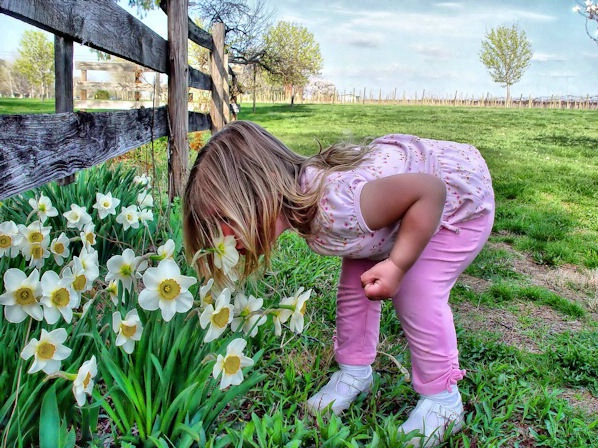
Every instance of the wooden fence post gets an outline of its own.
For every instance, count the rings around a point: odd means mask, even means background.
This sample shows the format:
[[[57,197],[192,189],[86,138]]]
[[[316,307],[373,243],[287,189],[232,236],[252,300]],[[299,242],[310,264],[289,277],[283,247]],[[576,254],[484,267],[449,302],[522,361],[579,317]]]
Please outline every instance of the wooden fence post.
[[[55,64],[55,112],[60,113],[73,112],[74,108],[73,79],[73,41],[59,36],[54,35],[54,42]],[[75,182],[75,174],[72,174],[56,181],[60,185],[66,185]]]
[[[167,4],[169,56],[168,97],[168,116],[170,133],[169,140],[169,165],[168,169],[169,185],[169,197],[171,201],[178,196],[182,196],[187,178],[188,158],[188,33],[188,0],[169,0]]]
[[[210,54],[210,72],[212,79],[211,109],[210,112],[212,124],[212,133],[216,132],[222,128],[229,120],[229,104],[227,74],[227,65],[224,50],[225,28],[223,23],[215,23],[212,30],[212,34],[214,46],[213,50]]]

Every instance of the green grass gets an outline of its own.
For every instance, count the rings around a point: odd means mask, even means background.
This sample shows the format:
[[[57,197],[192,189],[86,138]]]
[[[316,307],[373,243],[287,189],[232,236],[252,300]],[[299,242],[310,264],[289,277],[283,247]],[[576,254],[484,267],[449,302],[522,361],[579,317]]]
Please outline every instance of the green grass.
[[[55,104],[53,99],[42,101],[35,99],[9,98],[0,98],[0,114],[21,114],[44,113],[53,113],[55,110]]]
[[[407,133],[429,138],[467,142],[479,148],[487,161],[491,171],[497,198],[497,215],[495,232],[520,250],[531,253],[538,263],[552,265],[571,263],[593,268],[598,266],[598,129],[598,116],[595,111],[532,109],[509,109],[358,105],[297,105],[292,108],[285,105],[265,105],[256,109],[255,114],[243,108],[240,118],[258,122],[297,152],[310,155],[318,150],[318,142],[325,146],[340,140],[360,142],[389,133]]]
[[[475,332],[458,327],[461,362],[470,373],[461,384],[468,413],[466,430],[450,439],[450,446],[521,446],[586,447],[598,441],[597,422],[592,401],[576,407],[564,398],[563,391],[584,391],[597,399],[594,362],[598,359],[596,322],[585,306],[587,296],[580,292],[579,301],[571,301],[545,286],[534,285],[526,272],[518,272],[514,259],[524,257],[548,269],[569,264],[585,270],[598,268],[598,115],[593,111],[495,109],[340,105],[260,105],[254,113],[243,107],[240,118],[256,121],[297,151],[307,155],[339,140],[361,142],[386,133],[412,133],[423,137],[468,142],[479,148],[490,166],[497,198],[497,217],[491,241],[500,245],[488,245],[468,270],[468,274],[488,282],[484,292],[458,286],[452,296],[455,304],[464,299],[491,312],[494,308],[508,311],[514,305],[551,309],[558,320],[582,320],[587,332],[542,333],[538,321],[519,318],[517,330],[524,337],[539,338],[541,353],[533,353],[504,342],[501,330],[490,323]],[[298,342],[278,351],[278,362],[271,367],[268,387],[255,392],[255,410],[266,419],[281,415],[290,432],[297,426],[295,405],[317,390],[335,368],[330,345],[334,323],[334,294],[338,265],[311,254],[302,241],[293,235],[283,236],[278,262],[287,267],[277,273],[305,282],[311,274],[319,296],[311,305],[310,327]],[[392,362],[381,354],[375,364],[378,375],[373,395],[356,404],[340,421],[330,420],[343,434],[346,444],[331,440],[325,422],[315,422],[305,415],[301,423],[316,432],[302,439],[307,446],[401,446],[392,431],[406,418],[417,398]],[[409,359],[401,330],[391,307],[385,305],[381,325],[381,348],[409,367]],[[296,261],[289,264],[290,252]]]
[[[580,288],[566,295],[519,267],[523,261],[555,276],[558,268],[590,273],[598,267],[598,115],[593,111],[353,105],[258,105],[255,114],[245,105],[239,118],[257,121],[299,153],[310,154],[340,139],[360,142],[387,133],[410,133],[432,138],[468,142],[479,148],[490,166],[497,196],[497,216],[491,241],[465,273],[480,284],[476,286],[465,279],[454,288],[451,299],[455,309],[461,364],[469,372],[460,385],[467,413],[465,430],[451,437],[446,447],[528,447],[537,446],[581,448],[598,445],[598,418],[595,413],[598,400],[598,325],[595,312],[588,307],[597,290]],[[209,447],[401,447],[402,442],[395,432],[417,402],[417,396],[392,359],[381,353],[374,365],[376,372],[373,393],[358,400],[342,417],[313,418],[305,414],[302,404],[327,381],[328,374],[336,369],[332,347],[335,313],[335,295],[340,263],[337,258],[316,256],[296,234],[284,233],[272,264],[263,281],[252,286],[250,291],[269,300],[281,292],[301,286],[314,289],[314,297],[308,302],[305,331],[300,335],[285,334],[276,338],[271,328],[263,329],[249,345],[253,353],[263,353],[260,363],[246,372],[246,378],[264,377],[242,397],[232,400],[223,410],[213,433],[205,435]],[[383,303],[380,349],[409,369],[410,363],[406,342],[390,303]],[[0,99],[0,113],[14,113],[15,105]],[[102,432],[90,446],[96,446],[118,434]],[[128,157],[129,163],[145,165],[147,159],[142,153]],[[33,102],[25,101],[19,112],[39,112]],[[155,239],[177,232],[171,227],[156,231]],[[0,386],[10,379],[0,373]],[[176,213],[167,221],[176,227]],[[190,351],[200,341],[188,341]],[[533,342],[533,351],[528,346],[517,341]],[[500,321],[510,315],[511,322]],[[158,161],[164,163],[162,150]],[[167,393],[156,389],[155,395]]]

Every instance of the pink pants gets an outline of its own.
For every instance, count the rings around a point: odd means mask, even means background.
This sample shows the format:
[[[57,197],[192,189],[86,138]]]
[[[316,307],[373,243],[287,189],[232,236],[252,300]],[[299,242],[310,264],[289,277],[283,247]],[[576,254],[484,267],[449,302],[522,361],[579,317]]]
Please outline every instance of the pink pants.
[[[470,221],[458,224],[459,233],[442,228],[430,241],[421,255],[405,276],[400,289],[393,299],[393,303],[409,345],[412,365],[413,386],[416,392],[425,395],[435,394],[448,390],[464,376],[465,372],[459,368],[456,332],[452,312],[448,303],[450,292],[458,277],[474,259],[486,243],[492,228],[494,215],[488,214]],[[363,259],[343,259],[337,298],[337,333],[335,355],[337,362],[350,365],[371,365],[376,356],[379,337],[381,302],[369,300],[365,295],[360,280],[361,274],[375,264],[375,261]]]

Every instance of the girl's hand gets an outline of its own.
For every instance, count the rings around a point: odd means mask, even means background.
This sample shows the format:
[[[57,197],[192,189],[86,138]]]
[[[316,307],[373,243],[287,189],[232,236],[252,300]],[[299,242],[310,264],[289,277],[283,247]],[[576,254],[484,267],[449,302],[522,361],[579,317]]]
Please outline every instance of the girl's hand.
[[[370,300],[383,300],[393,297],[399,289],[404,273],[401,269],[394,264],[389,258],[376,264],[361,275],[361,281],[364,288],[365,294]]]

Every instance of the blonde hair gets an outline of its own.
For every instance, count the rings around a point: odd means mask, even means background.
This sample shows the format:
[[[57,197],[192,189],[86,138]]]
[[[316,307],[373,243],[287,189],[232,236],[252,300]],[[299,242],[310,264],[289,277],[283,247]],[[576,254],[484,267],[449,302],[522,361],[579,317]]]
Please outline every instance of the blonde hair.
[[[280,141],[255,123],[240,120],[229,123],[220,131],[214,134],[200,151],[189,176],[184,196],[183,225],[186,254],[188,258],[194,260],[194,267],[203,279],[213,278],[217,285],[224,286],[230,283],[219,269],[215,269],[213,253],[208,252],[197,257],[199,251],[214,247],[214,240],[222,235],[221,224],[226,223],[233,231],[245,249],[244,261],[239,272],[241,280],[245,280],[260,268],[262,255],[264,267],[269,266],[275,235],[276,219],[282,215],[295,230],[305,237],[310,237],[311,223],[318,211],[318,203],[322,188],[323,174],[332,171],[348,170],[359,164],[369,148],[355,145],[335,145],[309,158],[293,152]],[[307,190],[302,189],[300,182],[301,175],[308,166],[320,170],[320,181]]]

